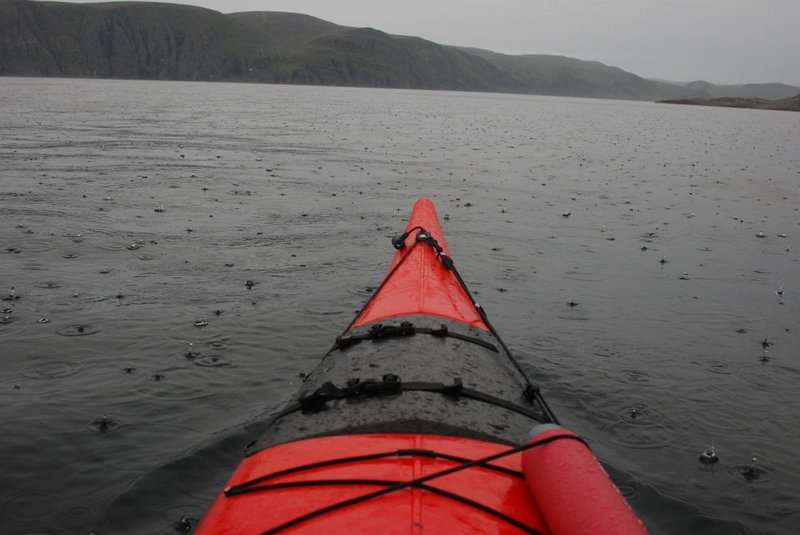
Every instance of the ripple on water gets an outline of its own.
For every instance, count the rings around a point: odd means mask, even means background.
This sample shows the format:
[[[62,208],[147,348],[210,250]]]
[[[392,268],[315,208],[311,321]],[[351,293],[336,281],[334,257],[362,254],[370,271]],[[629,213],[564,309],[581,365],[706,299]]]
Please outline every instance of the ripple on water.
[[[616,484],[617,488],[624,498],[629,501],[633,499],[638,496],[638,492],[635,486],[626,484]]]
[[[76,374],[83,370],[85,365],[77,361],[61,360],[36,363],[24,367],[21,372],[24,377],[35,379],[50,379],[61,378],[71,376]]]
[[[557,318],[560,319],[575,321],[587,321],[590,319],[586,316],[585,316],[574,314],[576,315],[556,315]]]
[[[41,239],[32,239],[21,242],[11,242],[0,246],[0,253],[14,254],[37,253],[45,252],[52,249],[52,243],[49,241]]]
[[[165,510],[165,517],[175,519],[171,526],[175,533],[191,533],[199,522],[200,519],[204,513],[204,509],[194,504],[181,504],[169,508]]]
[[[205,344],[209,349],[217,351],[223,351],[229,349],[229,343],[227,339],[223,339],[221,340],[210,340]]]
[[[114,442],[102,444],[95,441],[101,437],[89,437],[95,445],[95,454],[93,459],[96,464],[95,469],[99,471],[113,470],[120,474],[126,473],[136,476],[141,475],[135,468],[141,461],[143,451],[148,449],[148,445],[169,443],[177,437],[188,436],[197,431],[194,428],[176,423],[137,422],[126,419],[115,434]],[[117,446],[120,440],[130,444],[138,444],[142,447],[120,450]],[[91,429],[95,433],[102,434],[100,430]],[[154,446],[150,451],[156,451]]]
[[[104,243],[102,244],[97,244],[96,247],[101,250],[114,252],[119,251],[125,251],[128,244],[122,243]]]
[[[707,369],[710,372],[719,375],[731,375],[733,372],[729,363],[725,362],[713,361],[708,364]]]
[[[51,281],[45,281],[47,282],[42,282],[34,284],[35,287],[45,289],[54,289],[61,288],[61,284]]]
[[[677,431],[664,416],[654,409],[643,403],[638,403],[618,410],[615,420],[605,426],[604,430],[608,435],[609,441],[615,445],[632,449],[657,449],[676,443]]]
[[[70,325],[57,330],[56,329],[57,334],[64,336],[86,336],[94,334],[100,330],[87,324],[73,324],[75,325]]]
[[[21,270],[26,271],[44,271],[50,269],[50,266],[39,262],[27,262],[20,266]]]
[[[148,375],[139,388],[140,393],[147,397],[165,400],[180,401],[197,401],[212,398],[218,393],[215,388],[211,388],[205,374],[201,369],[209,367],[195,367],[173,367],[155,371]],[[198,359],[203,357],[199,355]]]
[[[771,468],[762,464],[758,460],[754,463],[742,464],[735,464],[727,467],[728,474],[737,480],[753,484],[769,484],[772,480],[774,473]]]
[[[208,354],[210,355],[199,355],[191,361],[197,366],[211,368],[227,367],[232,366],[233,362],[221,355]]]
[[[633,369],[621,369],[618,373],[618,379],[627,384],[636,384],[649,382],[652,378],[652,374],[645,371]]]
[[[140,239],[137,240],[113,235],[108,235],[98,239],[94,245],[100,250],[111,251],[139,251],[146,242],[147,241]]]
[[[33,492],[25,492],[23,493],[13,494],[0,504],[0,518],[4,517],[16,520],[26,521],[39,520],[53,516],[60,511],[60,507],[63,501],[63,497],[53,493]]]
[[[103,416],[102,418],[90,421],[87,425],[88,429],[94,432],[103,434],[113,432],[121,428],[123,425],[121,421]]]
[[[57,316],[69,319],[67,315],[77,313],[85,313],[95,306],[104,303],[110,298],[106,296],[99,297],[90,295],[82,292],[75,292],[69,295],[60,295],[54,298],[47,306],[47,311],[52,319]]]

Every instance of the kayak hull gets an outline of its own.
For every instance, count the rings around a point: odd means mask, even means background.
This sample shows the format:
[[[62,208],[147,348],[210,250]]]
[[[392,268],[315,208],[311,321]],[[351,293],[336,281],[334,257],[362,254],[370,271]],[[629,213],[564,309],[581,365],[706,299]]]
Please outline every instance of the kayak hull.
[[[558,421],[472,297],[451,260],[432,202],[424,198],[417,202],[404,232],[392,241],[398,250],[381,284],[358,315],[308,376],[295,396],[273,418],[262,438],[247,447],[246,456],[195,530],[195,534],[312,533],[341,534],[364,533],[526,533],[579,535],[583,524],[603,527],[592,532],[637,535],[646,532],[580,437],[563,430],[547,431],[545,439],[529,442],[531,429]],[[570,466],[570,484],[558,484],[561,451]],[[595,521],[609,513],[603,508],[614,508],[613,523]],[[551,512],[579,519],[570,523],[547,515]],[[553,526],[578,526],[577,531],[553,530]],[[530,485],[538,477],[551,483]],[[599,511],[585,505],[598,503]],[[543,454],[529,455],[540,447]]]

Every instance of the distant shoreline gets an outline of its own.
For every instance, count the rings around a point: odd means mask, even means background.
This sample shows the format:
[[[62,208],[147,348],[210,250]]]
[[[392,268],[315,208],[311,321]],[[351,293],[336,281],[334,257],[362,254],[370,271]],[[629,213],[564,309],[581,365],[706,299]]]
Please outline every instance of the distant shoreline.
[[[72,3],[21,0],[0,0],[0,76],[28,76],[152,80],[245,82],[329,86],[460,91],[648,101],[685,98],[753,97],[764,99],[782,99],[798,94],[800,87],[779,83],[718,85],[700,80],[684,83],[649,80],[635,74],[600,62],[547,54],[509,55],[473,47],[449,46],[412,36],[393,35],[370,27],[346,27],[304,14],[266,11],[224,14],[213,10],[188,5],[150,2]]]
[[[656,103],[724,107],[788,111],[800,111],[800,94],[790,98],[775,100],[771,100],[756,98],[737,98],[733,97],[717,98],[705,98],[673,99],[656,101]]]

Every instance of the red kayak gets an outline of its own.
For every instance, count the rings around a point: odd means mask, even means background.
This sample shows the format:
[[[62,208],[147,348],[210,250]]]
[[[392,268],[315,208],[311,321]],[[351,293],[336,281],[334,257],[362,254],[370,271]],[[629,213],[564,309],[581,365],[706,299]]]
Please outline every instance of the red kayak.
[[[253,445],[197,527],[195,534],[351,533],[432,534],[453,533],[646,534],[644,526],[629,507],[581,437],[561,427],[536,386],[527,377],[468,290],[449,253],[432,201],[423,198],[416,202],[404,233],[391,240],[397,251],[382,284],[283,410],[276,414],[263,437]]]

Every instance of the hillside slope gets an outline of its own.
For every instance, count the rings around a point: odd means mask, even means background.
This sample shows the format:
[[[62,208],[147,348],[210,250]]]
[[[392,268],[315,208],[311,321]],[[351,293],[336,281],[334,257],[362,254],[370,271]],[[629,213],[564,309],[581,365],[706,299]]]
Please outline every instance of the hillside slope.
[[[720,107],[726,107],[788,111],[800,111],[800,93],[792,97],[773,100],[758,98],[732,97],[708,98],[671,99],[658,102],[662,103]]]
[[[701,82],[682,85],[644,79],[622,69],[566,57],[541,55],[511,56],[479,49],[445,46],[415,37],[390,35],[375,29],[344,27],[306,15],[276,12],[248,12],[225,15],[212,10],[182,5],[140,2],[121,2],[94,4],[73,4],[24,0],[0,0],[0,75],[237,81],[502,92],[571,96],[654,100],[659,99],[725,96],[742,96],[773,99],[794,96],[800,89],[773,83],[723,87]]]

